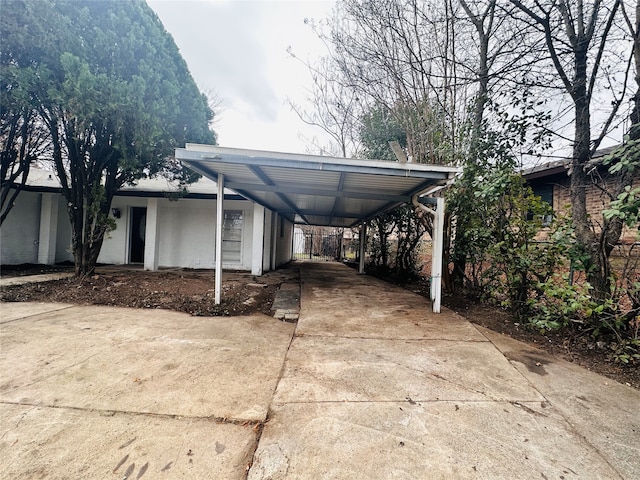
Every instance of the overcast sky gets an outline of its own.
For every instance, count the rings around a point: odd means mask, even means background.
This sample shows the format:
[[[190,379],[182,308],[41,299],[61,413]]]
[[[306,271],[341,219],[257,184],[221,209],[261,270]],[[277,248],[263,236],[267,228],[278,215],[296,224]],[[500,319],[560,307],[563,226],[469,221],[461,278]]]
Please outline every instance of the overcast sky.
[[[289,46],[299,58],[312,60],[323,53],[323,46],[304,20],[328,17],[335,2],[323,0],[146,0],[174,39],[194,78],[201,90],[218,97],[222,103],[221,111],[214,126],[220,146],[290,152],[307,153],[308,145],[300,136],[312,137],[321,134],[302,123],[286,103],[288,97],[299,103],[305,98],[305,88],[309,88],[309,79],[306,67],[286,53]]]

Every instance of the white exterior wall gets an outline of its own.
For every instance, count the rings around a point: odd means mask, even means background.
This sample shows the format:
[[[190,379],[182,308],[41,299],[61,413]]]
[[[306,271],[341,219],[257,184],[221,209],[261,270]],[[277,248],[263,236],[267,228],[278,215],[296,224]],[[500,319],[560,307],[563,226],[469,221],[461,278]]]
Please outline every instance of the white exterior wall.
[[[41,200],[42,195],[38,193],[23,191],[17,197],[15,205],[9,213],[4,223],[0,229],[0,263],[4,265],[12,265],[26,263],[37,263],[38,259]]]
[[[265,209],[264,222],[264,237],[262,257],[262,261],[263,271],[267,273],[270,269],[271,257],[272,248],[271,250],[272,230],[272,219],[273,213],[269,210]]]
[[[158,267],[173,267],[213,269],[215,260],[214,253],[216,210],[214,200],[184,199],[173,201],[163,198],[158,198],[158,214],[157,222],[158,246]],[[136,197],[115,197],[111,208],[120,208],[121,218],[116,220],[117,228],[109,234],[103,245],[99,259],[99,263],[120,264],[129,263],[129,243],[131,223],[131,207],[147,207],[149,199]],[[253,205],[250,201],[228,200],[224,202],[224,210],[243,210],[243,218],[242,263],[223,264],[224,268],[251,270],[251,242],[253,213]],[[154,240],[147,238],[146,243]]]
[[[42,264],[51,264],[55,263],[58,220],[59,211],[58,206],[60,195],[53,193],[41,193],[40,219],[38,247],[38,256],[37,263]]]
[[[180,199],[172,202],[165,198],[152,198],[158,205],[158,267],[214,268],[216,209],[215,200],[193,199]],[[57,228],[50,227],[51,238],[49,247],[39,246],[39,241],[41,225],[49,225],[56,215],[51,206],[48,210],[49,219],[41,219],[42,193],[21,192],[12,211],[0,230],[0,242],[1,264],[38,263],[38,251],[42,251],[55,252],[55,262],[74,261],[71,249],[71,228],[64,198],[61,194],[55,194],[57,203]],[[108,264],[129,264],[130,251],[131,208],[136,207],[147,207],[150,198],[116,196],[111,206],[120,210],[120,218],[114,218],[117,228],[108,234],[104,241],[98,262]],[[225,200],[224,210],[241,210],[243,214],[242,254],[240,263],[223,263],[223,268],[251,271],[252,265],[254,203],[244,200]],[[265,211],[265,225],[264,258],[265,271],[269,269],[271,250],[271,212]],[[279,249],[282,238],[276,237]]]
[[[278,220],[276,223],[276,234],[275,236],[277,244],[276,251],[276,267],[291,261],[293,257],[293,242],[294,224],[291,222],[278,216]]]
[[[242,252],[241,264],[226,263],[223,257],[223,268],[227,269],[237,269],[250,271],[252,264],[252,248],[253,226],[253,212],[254,206],[253,202],[238,200],[224,200],[224,210],[243,210],[243,216]],[[211,200],[212,216],[212,228],[215,228],[216,221],[215,202]],[[214,252],[214,237],[212,236],[210,244],[211,251]],[[213,263],[212,266],[207,268],[214,268]]]
[[[204,268],[211,269],[215,267],[215,243],[216,205],[214,200],[196,200],[182,199],[177,202],[164,201],[159,207],[159,266],[179,266],[193,268]],[[228,263],[223,261],[223,268],[229,268],[245,270],[251,270],[251,242],[253,211],[253,204],[247,201],[228,200],[224,201],[224,210],[242,210],[243,214],[242,254],[240,263]]]
[[[120,210],[120,218],[114,218],[111,214],[116,223],[116,229],[108,233],[104,241],[98,260],[99,263],[112,264],[125,264],[129,263],[130,253],[129,237],[131,225],[131,207],[140,207],[147,208],[148,198],[130,197],[114,197],[112,204],[112,210],[116,208]]]
[[[72,243],[72,233],[71,226],[67,209],[67,204],[64,196],[60,194],[58,204],[58,222],[56,244],[55,263],[66,262],[73,262]]]

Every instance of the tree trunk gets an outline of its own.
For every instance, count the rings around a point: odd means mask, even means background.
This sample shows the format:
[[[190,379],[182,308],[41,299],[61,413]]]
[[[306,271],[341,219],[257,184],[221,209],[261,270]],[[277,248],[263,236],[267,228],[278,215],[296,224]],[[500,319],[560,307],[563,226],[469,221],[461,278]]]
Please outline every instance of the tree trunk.
[[[590,182],[585,169],[591,156],[590,149],[590,106],[586,86],[587,50],[580,52],[576,52],[576,81],[572,94],[575,104],[575,141],[573,151],[570,185],[570,195],[572,210],[572,218],[574,223],[576,239],[578,243],[589,257],[586,274],[587,280],[593,288],[594,297],[601,300],[607,297],[610,285],[609,272],[609,260],[590,221],[587,209],[586,196],[587,188]]]

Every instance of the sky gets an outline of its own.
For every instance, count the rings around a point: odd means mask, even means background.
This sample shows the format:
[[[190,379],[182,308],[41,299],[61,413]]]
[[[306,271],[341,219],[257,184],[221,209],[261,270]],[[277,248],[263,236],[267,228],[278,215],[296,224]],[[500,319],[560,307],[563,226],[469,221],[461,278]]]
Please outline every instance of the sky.
[[[147,0],[148,4],[157,14],[168,32],[172,35],[200,90],[217,99],[220,104],[214,125],[219,146],[298,153],[316,153],[309,140],[316,135],[322,143],[322,132],[303,123],[287,103],[288,98],[299,104],[304,102],[310,79],[307,67],[288,53],[289,47],[299,59],[312,62],[327,50],[304,19],[320,20],[330,15],[334,2],[325,0]]]

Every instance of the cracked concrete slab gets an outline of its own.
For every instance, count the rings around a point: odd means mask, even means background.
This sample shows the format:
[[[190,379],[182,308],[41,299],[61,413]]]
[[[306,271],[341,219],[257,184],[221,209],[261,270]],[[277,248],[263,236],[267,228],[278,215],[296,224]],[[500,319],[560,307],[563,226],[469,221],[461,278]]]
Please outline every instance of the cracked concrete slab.
[[[431,306],[427,299],[401,288],[371,277],[356,274],[347,267],[335,263],[332,268],[341,267],[331,275],[317,274],[317,268],[306,268],[301,270],[302,296],[300,318],[305,320],[299,323],[296,331],[297,335],[358,338],[389,338],[487,341],[466,319],[446,309],[440,315],[430,315]],[[333,264],[328,264],[327,269],[331,268]]]
[[[35,304],[1,304],[0,347],[0,478],[146,478],[309,479],[576,478],[638,479],[640,395],[637,391],[530,349],[525,345],[478,328],[450,312],[434,315],[424,298],[356,272],[340,264],[300,264],[301,314],[298,325],[280,322],[268,316],[204,318],[164,311]]]
[[[249,476],[249,480],[274,480],[295,478],[300,480],[359,479],[378,480],[426,478],[432,479],[477,478],[485,479],[620,478],[617,472],[585,441],[573,432],[570,425],[551,407],[542,407],[540,402],[517,404],[506,402],[461,402],[310,403],[275,405],[273,415],[265,428]]]
[[[634,471],[619,465],[637,461],[637,437],[628,429],[609,443],[594,441],[594,433],[575,427],[580,424],[553,393],[552,383],[573,385],[557,369],[543,379],[551,384],[543,388],[502,353],[499,344],[465,320],[445,310],[442,315],[431,314],[428,302],[419,296],[354,272],[338,264],[308,265],[301,268],[302,302],[301,314],[269,416],[254,457],[248,479],[415,479],[480,478],[484,479],[577,478],[637,479]],[[616,418],[612,428],[630,420],[627,413],[640,407],[635,397],[628,397],[630,404],[619,411],[605,408],[604,412]],[[626,444],[622,449],[615,442]]]
[[[204,318],[166,311],[127,309],[107,307],[25,304],[1,304],[3,319],[14,319],[2,324],[0,330],[0,455],[1,460],[0,479],[63,478],[103,479],[116,475],[120,478],[209,478],[244,479],[274,391],[294,326],[266,316]]]
[[[294,327],[261,314],[245,317],[193,317],[175,312],[103,307],[72,307],[4,324],[1,331],[0,364],[4,372],[13,372],[0,380],[0,399],[6,402],[174,415],[201,416],[260,421],[266,418],[267,410]]]
[[[256,440],[256,434],[252,425],[235,425],[216,422],[208,419],[91,411],[41,406],[10,405],[0,403],[0,452],[2,459],[1,479],[65,478],[82,479],[128,478],[143,479],[165,478],[180,479],[211,478],[213,471],[215,478],[243,480]]]
[[[543,392],[545,396],[571,423],[574,429],[591,442],[602,454],[626,478],[640,478],[640,392],[634,389],[603,377],[571,363],[551,356],[544,352],[482,327],[477,327],[537,390]]]
[[[72,307],[70,304],[37,302],[0,302],[0,324],[38,315],[42,313],[47,313]]]
[[[430,401],[442,400],[475,401],[500,400],[527,401],[540,401],[545,400],[509,363],[490,342],[441,341],[392,339],[370,339],[323,337],[295,337],[290,348],[283,375],[274,398],[274,402],[343,401],[403,401],[407,399]]]

